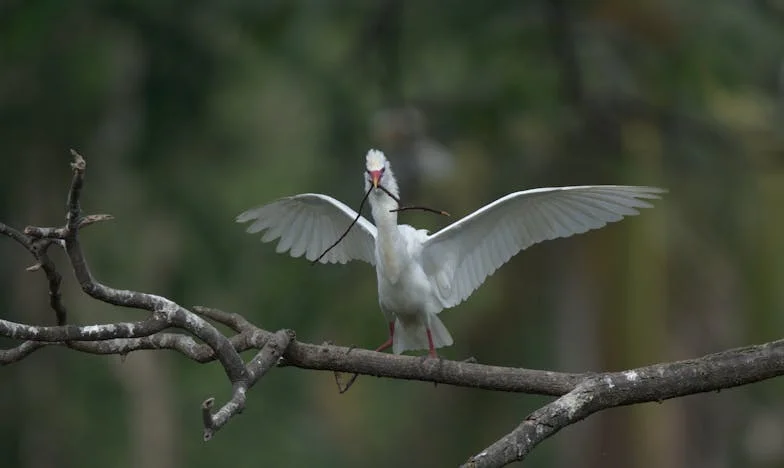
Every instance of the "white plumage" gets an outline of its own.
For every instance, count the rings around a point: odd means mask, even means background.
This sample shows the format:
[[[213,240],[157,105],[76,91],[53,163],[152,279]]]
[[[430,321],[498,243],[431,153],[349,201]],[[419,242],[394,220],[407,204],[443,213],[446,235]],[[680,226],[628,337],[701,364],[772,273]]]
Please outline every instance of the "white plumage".
[[[512,193],[493,202],[432,235],[407,225],[397,224],[398,188],[388,161],[380,151],[371,150],[367,153],[365,182],[375,226],[362,216],[343,240],[321,259],[320,263],[345,263],[350,260],[361,260],[376,266],[380,307],[389,325],[391,338],[377,349],[392,347],[395,354],[407,350],[426,349],[435,357],[435,348],[452,345],[453,340],[437,315],[441,310],[455,306],[465,300],[492,274],[518,252],[538,242],[585,232],[639,213],[636,209],[652,207],[645,199],[657,199],[665,190],[653,187],[604,185],[541,188]],[[262,242],[278,239],[277,253],[289,251],[292,256],[316,260],[344,231],[358,213],[328,195],[307,193],[284,198],[245,212],[237,217],[238,222],[252,221],[246,232],[253,233],[264,231]]]

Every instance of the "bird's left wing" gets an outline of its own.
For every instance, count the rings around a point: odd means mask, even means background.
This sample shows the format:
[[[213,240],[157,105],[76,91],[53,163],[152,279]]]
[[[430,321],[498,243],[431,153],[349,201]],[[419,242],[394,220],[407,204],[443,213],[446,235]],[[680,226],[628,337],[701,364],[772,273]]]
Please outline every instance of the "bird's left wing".
[[[280,253],[290,251],[291,257],[299,257],[303,255],[312,262],[339,238],[357,215],[355,211],[338,200],[323,194],[306,193],[283,198],[263,206],[248,210],[237,217],[236,222],[253,222],[247,229],[247,233],[256,233],[266,230],[261,240],[266,243],[281,238],[275,251]],[[361,215],[356,224],[341,242],[320,259],[320,263],[345,263],[350,260],[361,260],[375,265],[375,245],[376,227]]]
[[[641,199],[655,199],[665,190],[653,187],[609,186],[581,186],[535,189],[509,194],[482,208],[431,236],[424,244],[422,252],[423,267],[445,308],[455,306],[466,299],[496,270],[518,252],[538,242],[585,232],[619,220],[625,216],[638,214],[637,208],[651,207],[651,204]]]

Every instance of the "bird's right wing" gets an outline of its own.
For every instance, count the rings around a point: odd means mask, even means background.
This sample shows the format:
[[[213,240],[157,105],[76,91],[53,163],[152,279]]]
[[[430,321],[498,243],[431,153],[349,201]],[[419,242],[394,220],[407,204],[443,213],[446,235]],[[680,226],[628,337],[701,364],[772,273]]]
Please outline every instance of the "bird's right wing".
[[[266,230],[261,239],[265,243],[281,238],[275,251],[279,253],[290,251],[290,255],[295,258],[303,255],[312,262],[339,238],[357,215],[355,211],[338,200],[323,194],[306,193],[283,198],[263,206],[251,209],[239,215],[235,220],[241,223],[253,221],[247,229],[247,233],[256,233]],[[361,260],[375,265],[375,245],[376,229],[374,225],[361,215],[356,224],[341,242],[320,259],[320,263],[345,263],[350,260]]]
[[[431,280],[444,307],[453,307],[469,297],[491,274],[521,250],[542,241],[586,232],[620,220],[625,216],[638,214],[637,209],[652,206],[644,199],[657,199],[664,190],[652,187],[622,186],[574,186],[534,189],[510,194],[489,204],[431,236],[423,245],[422,255],[424,271]]]

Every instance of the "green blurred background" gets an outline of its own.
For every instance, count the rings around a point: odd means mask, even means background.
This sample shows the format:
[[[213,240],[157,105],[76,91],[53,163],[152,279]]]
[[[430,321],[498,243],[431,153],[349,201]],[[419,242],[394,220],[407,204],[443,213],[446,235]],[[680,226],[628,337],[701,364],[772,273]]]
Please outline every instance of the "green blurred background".
[[[68,148],[77,148],[89,162],[83,206],[88,213],[112,213],[117,220],[85,229],[82,241],[96,277],[111,285],[161,294],[185,305],[203,304],[242,314],[266,329],[293,328],[304,341],[375,347],[386,338],[386,327],[376,302],[375,276],[368,265],[316,266],[278,254],[232,221],[246,208],[299,192],[324,192],[357,208],[362,195],[364,154],[372,146],[386,151],[401,182],[404,201],[438,207],[460,217],[508,192],[539,186],[604,183],[658,185],[671,191],[655,209],[597,232],[532,247],[493,275],[468,302],[441,315],[456,341],[442,356],[503,365],[570,371],[617,370],[781,338],[784,327],[784,218],[784,3],[780,0],[686,2],[673,0],[405,1],[112,1],[0,0],[0,220],[14,226],[61,224],[70,174]],[[226,399],[230,388],[218,364],[199,365],[166,351],[99,358],[53,347],[0,370],[0,466],[29,467],[455,466],[497,439],[548,398],[361,377],[349,393],[338,395],[331,374],[275,369],[250,392],[247,410],[207,443],[202,443],[199,405],[208,396]],[[609,411],[563,431],[531,454],[527,467],[784,467],[784,404],[781,381],[771,381],[740,389]],[[0,314],[8,320],[53,324],[43,275],[23,272],[32,259],[10,240],[0,241]],[[53,254],[66,276],[65,299],[75,324],[138,319],[143,313],[99,304],[80,293],[61,251]],[[436,231],[448,221],[429,214],[406,213],[401,220]]]

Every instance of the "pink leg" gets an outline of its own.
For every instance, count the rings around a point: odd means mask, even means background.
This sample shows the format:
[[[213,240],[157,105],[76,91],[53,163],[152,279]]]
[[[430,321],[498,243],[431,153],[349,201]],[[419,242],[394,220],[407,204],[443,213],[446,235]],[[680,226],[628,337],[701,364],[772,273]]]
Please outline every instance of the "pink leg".
[[[437,354],[434,346],[431,332],[429,328],[427,328],[426,333],[427,331],[427,335],[429,346],[429,353],[428,353],[431,358],[437,358]]]
[[[378,352],[385,350],[392,346],[393,342],[394,333],[395,327],[395,322],[393,321],[389,323],[389,332],[390,336],[388,340],[381,344],[375,351]]]

